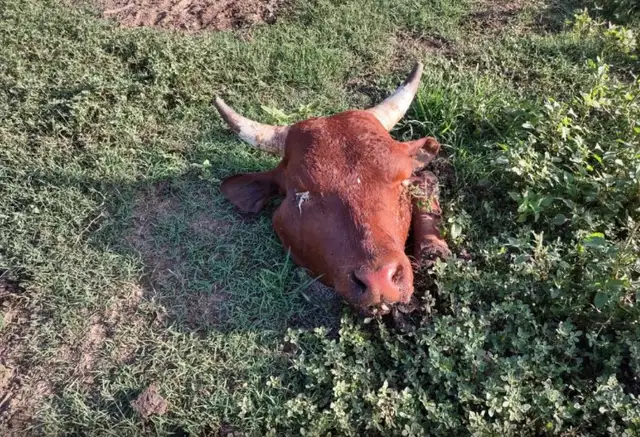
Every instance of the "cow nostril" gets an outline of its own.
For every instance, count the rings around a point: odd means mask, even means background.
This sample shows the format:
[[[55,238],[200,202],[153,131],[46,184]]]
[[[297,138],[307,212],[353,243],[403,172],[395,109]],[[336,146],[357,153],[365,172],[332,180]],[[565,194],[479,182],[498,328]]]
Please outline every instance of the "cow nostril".
[[[355,273],[351,273],[351,278],[354,284],[356,289],[359,293],[363,294],[366,292],[367,288],[366,284],[360,279],[358,277]]]
[[[393,274],[392,278],[391,278],[394,284],[398,284],[399,283],[403,280],[404,276],[404,270],[402,265],[398,265],[397,269],[396,270]]]

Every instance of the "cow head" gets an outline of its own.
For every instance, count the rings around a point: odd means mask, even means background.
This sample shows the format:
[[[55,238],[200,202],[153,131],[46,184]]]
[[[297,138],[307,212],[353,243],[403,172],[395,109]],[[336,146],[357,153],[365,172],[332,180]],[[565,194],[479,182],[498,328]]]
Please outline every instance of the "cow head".
[[[320,281],[333,288],[349,303],[363,310],[378,306],[385,310],[390,304],[409,301],[413,293],[413,270],[404,250],[411,222],[411,200],[407,185],[412,173],[432,159],[439,150],[439,143],[431,137],[409,142],[397,142],[388,133],[407,111],[417,90],[423,65],[417,64],[405,82],[389,97],[378,105],[367,110],[353,110],[326,117],[308,119],[289,126],[268,126],[248,119],[236,113],[219,98],[215,99],[215,105],[225,121],[243,140],[263,150],[283,156],[277,168],[267,172],[238,174],[225,179],[221,186],[222,194],[242,211],[256,213],[274,196],[280,194],[285,197],[272,218],[275,231],[295,262],[320,277]]]

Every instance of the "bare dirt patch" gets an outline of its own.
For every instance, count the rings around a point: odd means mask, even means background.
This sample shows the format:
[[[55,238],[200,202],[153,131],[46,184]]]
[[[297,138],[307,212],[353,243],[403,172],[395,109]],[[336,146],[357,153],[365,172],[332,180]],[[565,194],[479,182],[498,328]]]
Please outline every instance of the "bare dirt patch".
[[[162,243],[162,239],[158,237],[156,228],[173,217],[185,208],[178,197],[173,194],[167,183],[160,183],[147,189],[139,194],[135,201],[132,217],[133,224],[125,238],[127,245],[141,255],[150,271],[149,274],[152,287],[168,285],[172,276],[179,272],[187,257],[182,253],[179,246]],[[197,238],[208,239],[212,240],[225,234],[231,229],[231,223],[216,219],[208,212],[214,208],[209,199],[203,195],[199,201],[203,207],[204,211],[185,218],[187,226]]]
[[[189,223],[191,230],[195,232],[199,236],[204,237],[208,237],[222,234],[230,230],[231,226],[230,222],[218,220],[212,217],[209,213],[204,212],[199,214]]]
[[[117,20],[124,27],[153,27],[190,32],[196,32],[210,30],[222,30],[252,26],[261,23],[273,23],[276,19],[276,13],[283,0],[97,0],[97,4],[103,12],[103,17]]]
[[[51,393],[51,388],[46,381],[46,375],[43,370],[29,365],[28,350],[25,340],[27,336],[31,321],[31,313],[27,291],[22,285],[20,279],[9,271],[0,270],[0,435],[8,437],[23,435],[25,430],[32,422],[34,412],[43,397]]]
[[[167,186],[161,183],[140,194],[135,203],[133,211],[133,226],[125,239],[128,245],[140,254],[150,270],[149,274],[152,287],[156,285],[167,285],[170,277],[179,267],[183,260],[173,252],[169,246],[161,244],[154,236],[154,227],[176,213],[180,206],[176,200],[172,198]]]
[[[163,415],[167,412],[168,404],[166,400],[159,394],[156,387],[152,384],[145,390],[133,401],[131,403],[132,408],[142,417],[147,418],[152,415]]]
[[[113,345],[116,361],[121,362],[130,359],[133,353],[127,341],[126,328],[136,329],[148,324],[144,314],[139,313],[139,308],[143,295],[142,289],[136,284],[128,284],[113,297],[113,299],[105,309],[90,316],[84,330],[77,335],[69,337],[69,341],[58,351],[56,359],[68,366],[68,374],[77,382],[88,386],[94,383],[94,374],[101,369],[105,359],[109,359],[106,347],[108,341]]]
[[[136,358],[139,336],[133,336],[132,333],[148,332],[159,328],[164,325],[166,313],[153,309],[151,302],[143,300],[144,290],[139,284],[132,284],[123,295],[117,298],[105,311],[99,323],[104,327],[105,341],[109,341],[113,346],[110,351],[110,356],[106,359],[122,364],[132,363]],[[101,333],[101,329],[92,324],[87,332]],[[89,346],[96,343],[85,339],[85,344]],[[87,379],[91,379],[90,373]]]
[[[178,313],[179,317],[184,320],[191,329],[196,330],[212,328],[217,326],[224,321],[225,317],[224,310],[224,303],[227,299],[227,294],[223,291],[215,287],[209,292],[203,292],[192,294],[186,297],[184,307],[179,309],[174,309],[174,313]]]
[[[106,326],[98,321],[94,321],[90,326],[81,346],[81,352],[78,364],[76,369],[80,373],[87,373],[92,369],[96,361],[98,352],[105,340],[107,334]]]
[[[470,14],[467,20],[467,24],[472,28],[482,33],[492,33],[500,30],[512,22],[518,14],[530,4],[533,0],[496,0],[498,1],[480,0],[477,4],[474,12]]]
[[[395,44],[396,48],[394,51],[397,55],[399,61],[404,61],[408,65],[413,60],[428,54],[444,56],[451,59],[455,54],[454,48],[452,42],[441,36],[436,34],[428,35],[424,35],[417,33],[404,31],[398,33],[395,37]]]
[[[456,177],[455,169],[451,162],[449,158],[445,156],[440,156],[432,161],[428,169],[434,173],[438,179],[438,182],[441,187],[454,187],[457,180]]]
[[[23,285],[15,275],[0,271],[0,379],[0,435],[5,437],[29,435],[25,429],[37,423],[36,411],[44,400],[56,391],[56,383],[53,379],[61,380],[61,375],[66,375],[67,380],[89,385],[94,382],[94,373],[100,368],[107,341],[124,325],[139,325],[145,322],[137,311],[142,297],[142,289],[134,284],[124,287],[112,296],[111,300],[104,310],[97,312],[89,317],[84,330],[76,335],[65,336],[65,342],[46,362],[40,363],[33,360],[34,348],[29,343],[38,320],[38,308],[33,308],[30,304],[30,289]],[[121,342],[119,338],[114,344],[118,347]]]
[[[211,212],[215,207],[207,194],[190,192],[190,196],[195,195],[199,207],[195,210],[188,207],[183,199],[167,183],[159,183],[140,192],[135,201],[132,216],[132,225],[125,237],[125,244],[140,255],[146,267],[145,291],[151,296],[158,296],[165,301],[169,316],[189,328],[196,331],[209,329],[223,324],[226,319],[224,305],[228,297],[221,286],[213,284],[210,290],[190,292],[184,288],[188,281],[183,276],[188,274],[189,264],[189,248],[192,243],[216,244],[217,238],[222,238],[230,232],[232,226],[230,222],[218,219]],[[170,226],[178,221],[189,230],[182,237],[167,241],[164,226]],[[184,219],[176,220],[175,216],[182,213]]]
[[[355,77],[346,82],[346,88],[350,94],[352,94],[356,97],[355,106],[360,107],[368,107],[378,103],[384,99],[388,95],[388,91],[377,85],[373,76],[371,74],[366,76]]]
[[[220,426],[220,427],[217,434],[218,437],[244,437],[245,434],[230,425],[224,424]]]
[[[24,436],[27,428],[34,424],[34,417],[36,409],[44,398],[52,393],[52,390],[42,374],[36,377],[33,372],[22,369],[5,367],[5,371],[10,375],[5,389],[1,390],[0,405],[0,433],[3,437]]]
[[[81,339],[74,355],[75,368],[72,375],[87,384],[93,383],[92,371],[96,368],[100,356],[103,352],[106,341],[114,335],[121,323],[136,325],[144,324],[144,320],[137,313],[138,306],[143,296],[142,288],[133,284],[124,290],[121,296],[116,297],[114,301],[102,312],[91,317],[89,325]]]

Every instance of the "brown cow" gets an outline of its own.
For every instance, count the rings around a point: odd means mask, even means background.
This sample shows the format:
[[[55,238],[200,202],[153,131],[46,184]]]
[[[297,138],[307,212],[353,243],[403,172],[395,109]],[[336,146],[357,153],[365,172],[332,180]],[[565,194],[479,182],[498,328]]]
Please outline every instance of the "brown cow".
[[[418,63],[404,83],[389,97],[378,105],[367,110],[353,110],[326,117],[308,119],[289,126],[268,126],[248,119],[236,113],[219,98],[215,99],[215,105],[225,121],[242,139],[260,149],[283,156],[277,168],[266,172],[238,174],[225,179],[221,186],[222,194],[242,211],[256,213],[274,196],[282,194],[285,198],[274,214],[273,225],[283,245],[289,249],[294,262],[320,277],[320,281],[331,287],[348,302],[366,314],[389,311],[392,304],[409,302],[414,291],[412,266],[404,250],[412,224],[414,256],[417,260],[431,260],[451,254],[438,229],[441,214],[437,193],[437,180],[433,174],[420,170],[438,154],[440,144],[432,137],[406,142],[398,142],[387,133],[403,117],[416,93],[422,72],[422,64]]]

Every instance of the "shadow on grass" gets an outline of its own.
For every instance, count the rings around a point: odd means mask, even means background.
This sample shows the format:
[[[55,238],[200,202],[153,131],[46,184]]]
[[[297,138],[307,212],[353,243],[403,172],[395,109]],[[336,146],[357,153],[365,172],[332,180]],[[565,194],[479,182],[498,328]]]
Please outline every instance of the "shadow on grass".
[[[100,218],[89,223],[84,233],[92,247],[115,254],[139,267],[139,283],[146,298],[159,304],[167,313],[157,315],[166,325],[172,325],[180,331],[203,333],[213,330],[224,332],[261,330],[284,333],[287,328],[307,328],[324,327],[335,334],[339,326],[342,304],[333,292],[308,276],[305,271],[291,262],[272,229],[271,217],[276,205],[272,204],[259,214],[253,215],[242,214],[221,195],[219,189],[220,179],[237,171],[254,171],[271,166],[271,162],[228,137],[207,137],[196,144],[188,162],[208,162],[206,166],[196,165],[175,174],[128,183],[117,183],[88,179],[65,180],[68,185],[99,193],[104,199]],[[61,181],[60,175],[52,175],[52,180]]]
[[[536,17],[536,23],[542,30],[555,33],[562,31],[566,25],[566,20],[570,20],[574,18],[574,13],[578,13],[586,9],[598,20],[603,20],[610,21],[617,24],[624,25],[632,23],[640,18],[640,4],[634,0],[620,0],[604,2],[596,0],[550,0],[546,2],[547,6]]]

